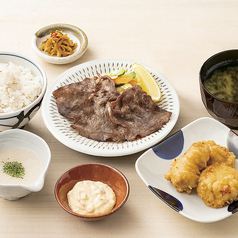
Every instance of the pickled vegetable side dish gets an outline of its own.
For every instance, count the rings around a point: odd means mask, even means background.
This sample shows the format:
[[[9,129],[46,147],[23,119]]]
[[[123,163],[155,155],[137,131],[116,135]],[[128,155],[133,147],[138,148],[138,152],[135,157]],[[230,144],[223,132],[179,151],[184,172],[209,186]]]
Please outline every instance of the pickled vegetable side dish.
[[[225,67],[218,68],[211,73],[208,77],[204,84],[207,90],[215,96],[223,100],[231,102],[238,102],[238,66],[223,66]]]

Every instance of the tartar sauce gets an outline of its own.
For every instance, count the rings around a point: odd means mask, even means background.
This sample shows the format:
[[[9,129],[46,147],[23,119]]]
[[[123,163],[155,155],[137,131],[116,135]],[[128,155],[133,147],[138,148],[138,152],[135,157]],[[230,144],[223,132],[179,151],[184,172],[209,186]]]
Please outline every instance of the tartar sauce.
[[[84,180],[76,183],[72,190],[69,191],[67,195],[69,205],[73,212],[83,215],[101,215],[107,213],[111,211],[115,205],[116,201],[116,196],[114,192],[110,186],[101,182],[97,181]]]

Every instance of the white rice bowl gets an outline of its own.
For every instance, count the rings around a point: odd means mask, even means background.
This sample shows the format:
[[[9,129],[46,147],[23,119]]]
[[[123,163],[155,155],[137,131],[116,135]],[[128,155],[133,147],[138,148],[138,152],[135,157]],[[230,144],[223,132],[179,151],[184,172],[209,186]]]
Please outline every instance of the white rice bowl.
[[[0,113],[7,113],[16,111],[25,107],[35,101],[42,91],[42,82],[40,76],[34,76],[31,72],[29,68],[9,62],[10,63],[0,63],[0,93],[1,97],[0,104]]]

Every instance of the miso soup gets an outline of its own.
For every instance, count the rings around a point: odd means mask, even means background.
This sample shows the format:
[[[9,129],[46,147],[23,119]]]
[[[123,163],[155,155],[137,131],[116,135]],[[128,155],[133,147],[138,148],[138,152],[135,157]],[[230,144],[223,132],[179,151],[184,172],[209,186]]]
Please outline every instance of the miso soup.
[[[223,100],[231,102],[238,102],[238,66],[232,66],[228,65],[216,69],[208,75],[207,79],[205,80],[204,85],[209,92],[215,96]]]

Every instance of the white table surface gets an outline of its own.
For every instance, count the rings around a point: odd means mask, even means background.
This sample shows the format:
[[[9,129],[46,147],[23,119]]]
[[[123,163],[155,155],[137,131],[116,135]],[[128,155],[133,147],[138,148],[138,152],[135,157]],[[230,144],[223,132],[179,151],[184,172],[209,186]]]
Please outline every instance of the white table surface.
[[[0,50],[17,52],[33,58],[44,68],[48,79],[48,87],[62,73],[69,68],[88,61],[100,59],[121,59],[130,60],[148,65],[161,73],[171,82],[178,94],[181,108],[179,118],[170,135],[196,119],[205,116],[210,117],[201,101],[198,81],[200,67],[207,58],[220,51],[237,48],[238,13],[238,2],[234,0],[221,1],[213,0],[133,0],[129,1],[99,0],[69,0],[33,1],[21,0],[0,1]],[[238,221],[237,213],[220,222],[206,224],[192,221],[182,216],[167,206],[152,193],[144,184],[137,174],[135,168],[135,161],[143,152],[127,156],[115,158],[105,158],[83,154],[69,149],[54,138],[43,123],[41,109],[24,129],[33,132],[47,141],[52,153],[52,160],[44,187],[40,192],[31,194],[16,201],[7,201],[0,198],[0,238],[18,237],[23,238],[32,237],[122,237],[237,237],[236,225]],[[131,190],[128,201],[120,211],[107,219],[96,222],[85,222],[65,212],[57,203],[54,196],[54,186],[60,175],[68,169],[76,165],[88,162],[101,162],[114,166],[124,173],[129,181]],[[44,62],[36,56],[31,47],[31,39],[34,33],[42,27],[54,23],[66,23],[75,25],[84,30],[89,39],[89,45],[87,50],[81,58],[75,62],[67,65],[55,65]]]

